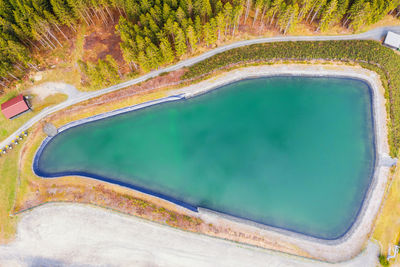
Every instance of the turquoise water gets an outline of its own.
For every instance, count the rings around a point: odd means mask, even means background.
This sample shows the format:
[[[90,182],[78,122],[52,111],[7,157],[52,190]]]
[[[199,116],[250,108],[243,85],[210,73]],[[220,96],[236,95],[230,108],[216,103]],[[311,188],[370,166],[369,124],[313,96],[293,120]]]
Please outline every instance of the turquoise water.
[[[49,176],[76,173],[112,179],[122,183],[141,187],[193,205],[207,208],[273,226],[325,239],[334,239],[343,235],[351,226],[357,216],[372,177],[375,162],[373,136],[373,126],[369,88],[365,83],[357,80],[336,78],[284,77],[272,77],[240,81],[194,98],[162,104],[71,128],[59,134],[48,143],[41,154],[38,163],[38,171]]]

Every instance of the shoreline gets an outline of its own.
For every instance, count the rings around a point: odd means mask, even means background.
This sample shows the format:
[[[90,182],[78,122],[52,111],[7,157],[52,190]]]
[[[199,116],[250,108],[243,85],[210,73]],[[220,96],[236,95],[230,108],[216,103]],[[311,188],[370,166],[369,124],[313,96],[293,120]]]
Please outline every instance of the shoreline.
[[[187,98],[202,94],[219,87],[241,80],[251,78],[278,76],[284,76],[333,77],[354,78],[367,83],[371,90],[374,126],[376,162],[373,176],[359,212],[354,222],[347,232],[340,238],[332,240],[327,240],[313,237],[297,233],[280,228],[273,227],[213,211],[205,209],[199,209],[200,218],[216,221],[218,217],[223,217],[249,229],[253,228],[262,229],[266,235],[275,237],[286,242],[295,244],[309,253],[313,256],[321,257],[331,262],[335,262],[347,260],[353,257],[362,249],[364,241],[366,241],[382,201],[390,167],[380,165],[383,158],[388,157],[389,150],[387,138],[386,111],[384,93],[380,80],[377,74],[371,71],[361,68],[345,66],[317,66],[307,65],[292,64],[278,66],[274,65],[266,66],[249,67],[238,69],[222,74],[221,77],[211,78],[203,82],[173,91],[176,93],[185,93]],[[275,235],[271,233],[275,231]]]
[[[67,266],[75,265],[84,266],[100,262],[106,265],[131,265],[133,261],[140,266],[156,265],[171,266],[244,266],[248,265],[255,266],[331,266],[343,267],[358,266],[376,266],[378,262],[377,255],[380,247],[369,241],[363,252],[352,260],[337,264],[333,264],[245,244],[239,244],[223,239],[186,231],[151,221],[117,212],[112,212],[89,204],[50,203],[24,213],[18,226],[18,238],[7,245],[0,245],[0,265],[13,266],[31,266],[33,262],[37,264],[55,261],[56,265]]]
[[[319,258],[333,262],[342,261],[352,257],[361,250],[363,244],[366,239],[378,210],[384,193],[381,187],[385,185],[389,168],[379,165],[381,158],[388,154],[386,119],[385,101],[378,75],[373,72],[358,67],[341,66],[289,64],[291,65],[272,65],[240,68],[180,89],[171,90],[166,98],[158,99],[141,104],[101,114],[86,119],[74,121],[60,127],[60,131],[88,122],[108,117],[168,101],[173,101],[185,98],[189,98],[218,88],[227,84],[248,78],[291,75],[296,76],[314,76],[354,78],[367,82],[371,90],[375,137],[376,163],[374,174],[358,215],[355,221],[343,237],[333,240],[325,240],[297,233],[280,228],[263,225],[221,213],[212,211],[199,207],[199,214],[193,214],[206,222],[211,221],[216,224],[233,225],[251,232],[258,232],[261,236],[281,242],[293,244],[308,253],[312,257]],[[46,138],[36,153],[32,167],[35,174],[37,173],[34,167],[41,150],[50,138]],[[170,200],[160,197],[164,200],[177,204]],[[354,238],[357,244],[347,244],[353,242]]]

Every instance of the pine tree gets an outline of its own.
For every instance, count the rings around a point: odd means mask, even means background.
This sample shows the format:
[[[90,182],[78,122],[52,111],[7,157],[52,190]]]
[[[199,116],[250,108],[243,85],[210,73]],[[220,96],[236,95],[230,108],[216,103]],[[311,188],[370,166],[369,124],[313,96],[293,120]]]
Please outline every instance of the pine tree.
[[[269,23],[271,26],[274,21],[277,15],[281,10],[282,4],[284,3],[283,0],[274,0],[267,14],[267,16],[269,19]]]
[[[162,57],[162,63],[164,64],[168,64],[172,63],[174,59],[174,54],[169,40],[165,37],[160,40],[160,49]]]
[[[338,0],[337,8],[335,14],[332,16],[334,17],[332,23],[340,22],[344,17],[344,16],[346,13],[347,12],[350,0]]]
[[[163,60],[159,50],[156,45],[153,44],[150,39],[146,39],[146,43],[148,44],[146,48],[146,54],[147,60],[146,65],[147,63],[147,69],[156,69],[159,67]]]
[[[162,14],[164,22],[165,20],[166,22],[169,17],[171,13],[171,9],[169,5],[168,4],[164,2],[163,7]]]
[[[279,23],[281,32],[282,31],[285,35],[288,31],[289,32],[295,27],[297,23],[298,13],[298,5],[296,4],[287,6],[285,11],[280,18]]]
[[[303,20],[312,7],[314,1],[312,0],[302,0],[301,2],[301,6],[299,10],[299,14],[298,19],[299,21]]]
[[[197,1],[201,1],[203,2],[201,12],[202,15],[205,20],[208,18],[210,18],[212,15],[212,9],[211,5],[210,0],[199,0]]]
[[[192,52],[196,50],[197,46],[197,41],[198,39],[196,33],[194,29],[190,24],[187,29],[186,34],[188,41],[189,44]]]
[[[354,31],[358,31],[359,29],[370,21],[371,9],[370,3],[368,2],[366,3],[362,0],[360,0],[354,3],[350,11],[350,15],[351,21],[350,26]]]
[[[185,54],[187,49],[186,40],[185,35],[183,31],[175,21],[174,27],[175,37],[175,43],[174,41],[176,55],[178,58]]]
[[[252,1],[250,0],[246,0],[246,7],[245,14],[244,23],[245,25],[248,17],[251,6]]]
[[[210,20],[212,21],[206,23],[203,27],[203,30],[204,40],[207,46],[209,46],[215,43],[217,38],[216,35],[215,27],[216,27],[215,23],[215,19]]]
[[[100,58],[97,63],[98,64],[89,63],[88,66],[88,75],[90,82],[90,84],[94,87],[99,87],[104,85],[105,77],[103,77],[101,67],[102,69],[103,63],[103,62]]]
[[[138,54],[138,61],[140,68],[144,70],[144,71],[148,71],[149,69],[147,67],[147,59],[146,55],[144,51],[139,51]]]
[[[10,39],[6,41],[6,47],[1,47],[0,49],[7,49],[7,53],[11,60],[9,60],[15,64],[18,62],[25,66],[25,67],[29,65],[32,61],[29,55],[29,52],[27,48],[18,42]]]
[[[110,75],[110,77],[113,81],[111,82],[114,83],[118,81],[120,77],[119,66],[119,65],[115,59],[110,55],[107,55],[106,58],[106,60],[108,64],[108,71]]]
[[[221,10],[221,12],[218,13],[216,17],[216,21],[218,34],[218,40],[220,40],[224,35],[225,19],[224,15]]]
[[[235,31],[239,24],[240,17],[243,11],[243,6],[236,6],[233,11],[232,15],[232,19],[233,25],[232,35],[235,35]]]
[[[76,19],[75,15],[72,10],[72,9],[68,4],[68,3],[63,0],[50,0],[53,10],[58,19],[61,23],[70,27],[74,25],[76,21]]]
[[[196,33],[198,40],[198,42],[200,42],[202,35],[202,26],[201,21],[199,16],[198,15],[195,19],[194,25],[194,29]]]
[[[321,18],[320,23],[317,30],[326,31],[330,25],[333,20],[334,22],[335,17],[335,13],[337,9],[337,0],[331,0],[322,13],[322,17]]]
[[[380,20],[386,15],[388,14],[389,10],[387,10],[388,4],[387,0],[372,0],[372,1],[370,4],[371,10],[371,14],[369,15],[369,19],[368,23],[371,24],[371,23],[375,23]]]
[[[186,18],[186,14],[185,13],[181,7],[179,7],[176,12],[176,17],[178,22],[181,23],[182,23],[182,21]]]
[[[311,18],[310,24],[311,23],[317,18],[317,17],[323,9],[326,4],[327,0],[317,0],[317,2],[314,14]]]
[[[211,38],[211,44],[215,44],[217,40],[217,23],[215,18],[211,18],[210,21],[210,29],[209,27],[210,32],[209,34]]]
[[[225,28],[224,35],[227,35],[229,29],[232,22],[233,14],[233,9],[230,3],[228,1],[224,6],[224,10],[225,24]]]
[[[262,7],[263,7],[264,1],[265,0],[256,0],[255,7],[255,14],[253,20],[252,26],[253,28],[255,24],[259,13]]]

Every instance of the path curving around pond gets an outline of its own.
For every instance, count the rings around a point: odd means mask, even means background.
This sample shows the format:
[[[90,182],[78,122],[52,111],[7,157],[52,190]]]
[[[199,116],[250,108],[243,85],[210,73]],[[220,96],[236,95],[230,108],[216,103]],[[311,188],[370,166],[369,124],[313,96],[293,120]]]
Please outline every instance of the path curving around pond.
[[[359,34],[328,36],[284,36],[260,38],[241,41],[218,47],[195,57],[184,60],[174,65],[156,70],[157,71],[152,71],[140,77],[112,86],[92,92],[83,92],[76,94],[71,94],[67,100],[57,105],[46,108],[28,121],[8,137],[0,142],[0,148],[1,148],[11,143],[13,139],[23,131],[27,130],[36,123],[48,115],[65,108],[83,101],[127,87],[137,84],[151,78],[153,78],[165,72],[169,72],[193,65],[208,58],[225,51],[244,46],[255,44],[276,42],[297,41],[318,41],[341,40],[362,40],[364,39],[381,40],[389,30],[400,34],[400,26],[388,26],[386,27],[381,27]]]
[[[377,162],[372,180],[356,220],[347,233],[341,238],[334,240],[323,240],[285,230],[256,223],[200,208],[198,213],[192,216],[197,216],[207,223],[223,228],[235,229],[239,232],[248,233],[254,236],[259,236],[276,244],[291,244],[312,257],[331,262],[346,261],[358,255],[364,246],[372,229],[373,223],[378,211],[385,192],[385,188],[390,168],[387,163],[389,149],[387,140],[386,111],[385,106],[384,89],[376,73],[362,68],[343,65],[326,65],[278,64],[242,68],[230,71],[189,86],[167,92],[172,96],[183,95],[187,98],[195,96],[236,81],[249,78],[289,75],[302,76],[343,77],[359,79],[367,82],[372,90],[372,94]],[[88,118],[70,123],[65,127],[82,124],[92,119]],[[115,111],[98,115],[102,118],[115,115]],[[268,248],[279,249],[278,247],[269,246]],[[243,240],[232,238],[236,241],[243,242]]]

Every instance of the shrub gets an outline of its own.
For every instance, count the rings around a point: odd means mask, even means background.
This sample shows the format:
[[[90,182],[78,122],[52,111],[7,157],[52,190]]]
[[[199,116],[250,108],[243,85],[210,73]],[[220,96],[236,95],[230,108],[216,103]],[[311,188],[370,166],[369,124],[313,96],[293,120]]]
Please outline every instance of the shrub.
[[[387,267],[389,266],[389,262],[386,257],[387,256],[385,256],[381,254],[380,256],[379,254],[379,261],[382,266]]]

